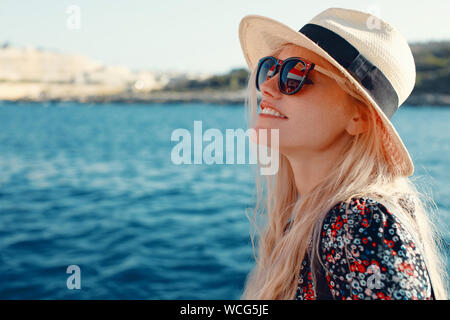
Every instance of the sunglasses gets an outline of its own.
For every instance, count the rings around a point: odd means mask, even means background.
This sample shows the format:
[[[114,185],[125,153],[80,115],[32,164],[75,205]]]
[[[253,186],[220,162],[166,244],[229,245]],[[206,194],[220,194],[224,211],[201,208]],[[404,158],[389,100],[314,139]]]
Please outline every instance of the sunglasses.
[[[298,57],[292,57],[282,60],[276,58],[272,56],[268,56],[260,59],[257,66],[256,83],[256,87],[260,92],[260,86],[266,81],[272,78],[279,72],[279,79],[278,83],[279,89],[283,94],[292,95],[298,92],[306,81],[309,72],[314,68],[315,64]]]
[[[260,86],[266,81],[270,79],[279,73],[279,79],[278,83],[279,89],[283,94],[292,95],[298,92],[305,83],[312,84],[312,80],[308,79],[308,75],[313,69],[323,74],[328,77],[332,78],[341,83],[346,82],[343,78],[311,62],[299,57],[292,57],[282,60],[276,58],[272,56],[268,56],[260,59],[258,63],[256,77],[256,87],[258,91],[261,91]]]

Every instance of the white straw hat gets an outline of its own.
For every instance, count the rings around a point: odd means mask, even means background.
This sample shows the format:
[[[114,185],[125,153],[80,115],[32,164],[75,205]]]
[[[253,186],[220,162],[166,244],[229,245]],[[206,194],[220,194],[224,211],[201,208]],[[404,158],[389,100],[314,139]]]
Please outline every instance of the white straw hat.
[[[390,120],[392,116],[411,93],[415,84],[416,74],[414,59],[407,41],[399,32],[386,22],[370,14],[354,10],[339,8],[330,8],[318,14],[298,31],[272,19],[257,15],[247,15],[240,21],[239,32],[240,43],[247,63],[251,71],[257,66],[259,59],[269,54],[283,44],[290,43],[303,47],[326,59],[342,73],[349,82],[376,111],[382,122],[382,136],[385,152],[389,161],[400,164],[404,176],[411,176],[414,171],[414,166],[410,156],[401,139]]]

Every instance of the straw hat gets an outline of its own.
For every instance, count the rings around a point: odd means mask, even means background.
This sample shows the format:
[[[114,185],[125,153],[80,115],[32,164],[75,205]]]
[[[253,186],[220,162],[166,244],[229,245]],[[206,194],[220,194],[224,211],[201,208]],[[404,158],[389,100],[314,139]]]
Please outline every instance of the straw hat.
[[[410,156],[401,139],[390,120],[393,115],[410,94],[415,84],[416,73],[414,60],[409,46],[406,40],[399,32],[386,22],[370,14],[354,10],[339,8],[330,8],[318,14],[298,31],[272,19],[257,15],[247,15],[240,21],[239,32],[240,43],[248,66],[252,70],[256,67],[260,58],[268,55],[282,44],[291,43],[306,48],[324,58],[337,68],[349,82],[366,101],[371,106],[375,109],[381,120],[382,135],[385,152],[389,161],[400,164],[404,176],[411,176],[414,171],[414,166]]]

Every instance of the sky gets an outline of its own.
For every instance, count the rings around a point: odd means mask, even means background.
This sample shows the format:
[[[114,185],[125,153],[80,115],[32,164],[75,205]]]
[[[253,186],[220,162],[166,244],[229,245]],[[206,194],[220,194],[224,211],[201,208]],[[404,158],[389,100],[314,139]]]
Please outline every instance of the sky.
[[[250,0],[149,0],[145,1],[131,0],[69,0],[0,0],[0,43],[6,42],[18,46],[31,46],[66,53],[83,55],[110,65],[121,65],[137,70],[171,71],[224,73],[234,68],[246,67],[238,36],[239,21],[248,14],[255,14],[269,17],[283,23],[297,31],[317,14],[329,7],[340,7],[360,10],[372,13],[387,21],[401,32],[408,41],[450,40],[450,22],[448,16],[450,9],[450,1],[444,0],[410,1],[404,0],[381,0],[377,1],[347,0],[334,1],[328,0],[299,1],[289,0],[282,1]],[[78,21],[76,11],[70,11],[73,5],[80,12]]]

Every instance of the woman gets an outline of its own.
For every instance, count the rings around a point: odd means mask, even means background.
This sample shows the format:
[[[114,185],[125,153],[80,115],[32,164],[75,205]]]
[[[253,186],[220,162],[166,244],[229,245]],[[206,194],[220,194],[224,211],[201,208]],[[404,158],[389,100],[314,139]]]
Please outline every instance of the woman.
[[[249,128],[279,130],[279,170],[274,176],[266,176],[265,186],[257,179],[258,200],[255,212],[265,217],[263,226],[254,225],[260,231],[255,266],[248,277],[242,299],[447,299],[444,262],[439,253],[438,235],[428,213],[432,209],[426,207],[427,196],[418,192],[410,178],[414,170],[411,158],[389,119],[410,94],[415,82],[415,66],[411,51],[405,39],[392,27],[382,20],[355,10],[332,8],[317,15],[298,32],[272,19],[254,15],[244,17],[240,24],[239,33],[242,48],[251,72],[247,105],[249,113]],[[262,95],[259,114],[256,91]]]

